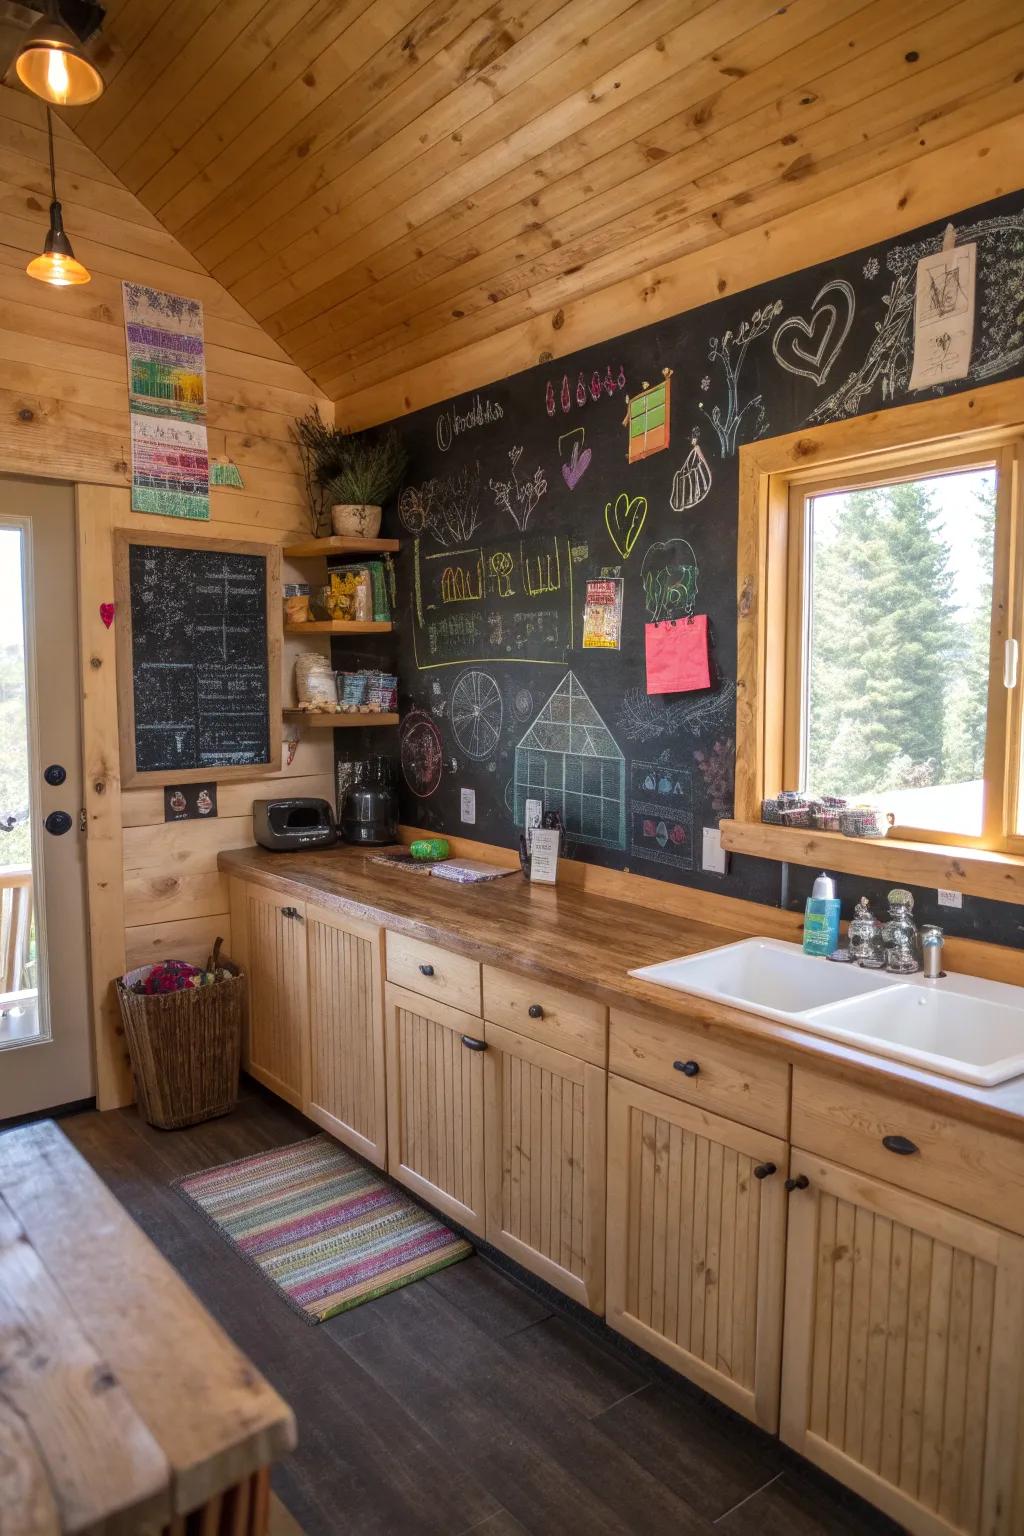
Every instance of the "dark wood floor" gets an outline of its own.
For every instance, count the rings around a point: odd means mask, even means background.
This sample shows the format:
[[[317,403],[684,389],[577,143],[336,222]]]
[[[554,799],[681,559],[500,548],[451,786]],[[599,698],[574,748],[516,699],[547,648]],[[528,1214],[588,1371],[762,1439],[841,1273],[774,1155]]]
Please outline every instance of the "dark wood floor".
[[[274,1474],[274,1488],[309,1536],[622,1536],[688,1536],[715,1531],[731,1536],[870,1536],[897,1528],[752,1427],[557,1307],[478,1256],[318,1326],[307,1327],[170,1186],[177,1176],[308,1135],[314,1128],[277,1101],[249,1089],[232,1117],[173,1134],[151,1130],[131,1111],[71,1115],[61,1126],[214,1315],[296,1410],[300,1448]]]

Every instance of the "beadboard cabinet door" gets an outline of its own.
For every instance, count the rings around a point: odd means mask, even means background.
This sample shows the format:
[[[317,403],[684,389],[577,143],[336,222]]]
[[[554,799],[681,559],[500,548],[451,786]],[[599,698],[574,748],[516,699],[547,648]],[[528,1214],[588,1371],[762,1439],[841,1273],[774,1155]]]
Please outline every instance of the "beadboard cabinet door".
[[[1020,1363],[1024,1353],[1024,1240],[967,1215],[794,1148],[790,1173],[809,1182],[790,1197],[781,1434],[790,1445],[921,1536],[968,1532],[983,1536],[1018,1536],[1024,1529],[1024,1431]]]
[[[309,1085],[305,1113],[339,1140],[381,1168],[387,1161],[383,993],[383,930],[371,924],[308,902],[305,913],[309,1002]]]
[[[612,1074],[609,1079],[608,1139],[607,1322],[740,1413],[772,1432],[777,1428],[783,1310],[787,1146],[782,1140]]]
[[[243,1063],[249,1074],[301,1110],[308,1099],[309,1048],[305,904],[253,883],[232,879],[230,883],[233,956],[247,973],[247,1022],[243,1035]]]
[[[488,1049],[485,1064],[485,1101],[487,1205],[486,1240],[591,1310],[601,1314],[604,1304],[606,1148],[606,1074],[603,1068],[486,1021],[484,1028]]]
[[[446,1004],[387,984],[385,1020],[387,1076],[388,1172],[395,1178],[471,1232],[483,1238],[485,1232],[484,1059],[483,1021]]]

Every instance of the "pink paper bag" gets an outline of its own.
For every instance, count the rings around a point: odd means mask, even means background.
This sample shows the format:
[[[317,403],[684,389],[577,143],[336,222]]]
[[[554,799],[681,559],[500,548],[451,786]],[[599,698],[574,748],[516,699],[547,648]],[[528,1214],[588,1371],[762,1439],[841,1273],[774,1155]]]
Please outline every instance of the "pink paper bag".
[[[707,615],[696,615],[686,619],[645,625],[647,694],[661,694],[691,691],[710,687]]]

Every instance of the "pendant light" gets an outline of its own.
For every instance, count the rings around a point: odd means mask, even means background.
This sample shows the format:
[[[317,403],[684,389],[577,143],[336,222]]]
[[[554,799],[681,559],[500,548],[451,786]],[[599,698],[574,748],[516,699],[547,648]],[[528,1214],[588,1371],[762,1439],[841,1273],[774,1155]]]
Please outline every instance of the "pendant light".
[[[28,263],[26,270],[28,276],[55,286],[83,285],[91,280],[91,275],[85,267],[75,259],[71,243],[63,228],[61,205],[56,194],[54,154],[51,109],[47,106],[47,121],[51,186],[50,225],[44,243],[43,252]]]
[[[59,17],[57,0],[46,0],[46,14],[30,30],[17,56],[15,66],[18,77],[27,89],[50,104],[73,107],[84,106],[98,99],[104,89],[104,82],[97,69],[85,56],[79,38]]]

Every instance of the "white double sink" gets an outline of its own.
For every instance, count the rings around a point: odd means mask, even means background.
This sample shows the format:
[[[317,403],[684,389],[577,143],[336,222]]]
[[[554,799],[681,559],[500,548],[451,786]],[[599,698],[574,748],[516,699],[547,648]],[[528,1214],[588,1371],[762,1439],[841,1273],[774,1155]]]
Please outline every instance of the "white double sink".
[[[753,938],[727,946],[631,971],[630,975],[686,993],[710,999],[968,1083],[989,1088],[1024,1073],[1024,988],[953,973],[937,980],[893,975],[805,955],[799,946],[778,940]]]

